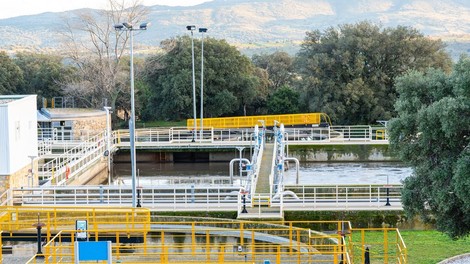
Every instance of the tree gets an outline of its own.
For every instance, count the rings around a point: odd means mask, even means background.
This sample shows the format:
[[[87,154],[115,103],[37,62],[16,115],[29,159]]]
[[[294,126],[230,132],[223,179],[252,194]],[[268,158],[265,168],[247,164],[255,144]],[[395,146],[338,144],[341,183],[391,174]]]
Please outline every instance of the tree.
[[[270,96],[267,105],[269,115],[270,114],[290,114],[299,112],[299,93],[290,87],[286,85],[281,87]]]
[[[302,99],[311,111],[320,112],[326,112],[336,123],[345,124],[367,124],[374,123],[378,120],[388,120],[395,114],[393,106],[398,94],[394,87],[394,79],[410,70],[424,70],[429,67],[450,70],[451,60],[444,50],[444,46],[440,40],[432,40],[425,37],[416,30],[408,27],[399,26],[395,28],[382,28],[368,22],[361,22],[356,24],[349,24],[341,25],[337,28],[329,28],[323,32],[317,31],[308,32],[306,37],[296,58],[296,66],[301,76]]]
[[[18,92],[22,94],[37,94],[39,99],[40,97],[49,98],[55,97],[63,95],[62,87],[65,81],[72,73],[71,67],[67,67],[62,62],[63,58],[59,56],[50,54],[39,54],[20,52],[22,53],[17,53],[14,59],[15,64],[22,70],[24,78],[18,88]]]
[[[449,76],[441,70],[430,69],[423,73],[413,71],[397,79],[396,86],[399,96],[395,106],[399,117],[392,119],[389,123],[391,145],[397,152],[402,160],[410,163],[414,169],[413,175],[405,179],[402,194],[402,201],[405,210],[410,217],[419,215],[426,221],[435,221],[438,229],[449,234],[452,238],[466,237],[470,232],[470,98],[470,59],[462,58],[455,67],[453,73]]]
[[[293,66],[293,59],[287,52],[277,51],[271,54],[267,54],[253,55],[252,60],[254,65],[260,68],[265,70],[268,74],[270,83],[270,90],[273,92],[283,86],[287,85],[291,85],[294,67]]]
[[[82,99],[83,104],[90,107],[97,107],[102,105],[103,99],[107,98],[112,108],[116,108],[115,104],[119,96],[125,92],[129,93],[128,82],[129,78],[128,67],[123,60],[126,54],[130,31],[115,32],[114,25],[126,22],[136,25],[143,21],[149,9],[141,5],[139,0],[133,0],[128,4],[123,1],[113,0],[108,0],[109,8],[105,10],[82,10],[75,13],[73,18],[66,21],[68,31],[65,35],[64,49],[76,68],[75,75],[68,82],[64,90],[66,94]],[[124,107],[129,109],[130,103],[128,99]]]
[[[207,37],[204,41],[204,116],[209,117],[216,117],[226,115],[246,115],[257,97],[266,89],[262,85],[267,82],[260,80],[261,76],[248,58],[240,53],[236,48],[230,45],[224,40],[219,40]],[[187,36],[162,41],[164,53],[148,57],[146,61],[145,71],[143,75],[148,85],[148,89],[141,97],[144,104],[143,117],[148,120],[162,119],[179,120],[193,117],[192,87],[191,39]],[[200,95],[200,63],[195,64],[196,77],[197,105],[199,105]],[[200,62],[200,41],[195,40],[195,61]]]
[[[4,95],[17,94],[17,88],[21,83],[23,79],[23,74],[21,70],[7,54],[3,50],[0,53],[0,95]]]

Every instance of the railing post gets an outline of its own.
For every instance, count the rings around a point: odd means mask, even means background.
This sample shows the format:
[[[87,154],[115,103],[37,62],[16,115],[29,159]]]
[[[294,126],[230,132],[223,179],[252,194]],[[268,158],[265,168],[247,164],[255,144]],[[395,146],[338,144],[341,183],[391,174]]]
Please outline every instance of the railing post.
[[[389,259],[388,254],[389,250],[388,245],[388,230],[386,229],[384,229],[384,264],[388,264],[388,257]]]
[[[193,256],[196,254],[196,236],[195,232],[196,232],[195,226],[195,222],[192,222],[191,227],[191,252]]]

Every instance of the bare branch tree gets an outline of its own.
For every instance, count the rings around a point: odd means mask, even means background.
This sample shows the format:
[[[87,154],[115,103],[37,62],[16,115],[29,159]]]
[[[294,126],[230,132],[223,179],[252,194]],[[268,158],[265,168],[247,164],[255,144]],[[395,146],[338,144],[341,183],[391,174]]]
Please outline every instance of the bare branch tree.
[[[73,17],[66,18],[63,46],[67,56],[76,67],[76,75],[64,85],[64,92],[69,95],[74,96],[80,101],[84,102],[89,107],[100,107],[103,98],[107,98],[113,108],[119,95],[128,91],[129,76],[127,72],[128,66],[123,63],[128,50],[129,31],[114,31],[114,25],[124,22],[138,24],[144,20],[149,12],[148,8],[142,5],[140,0],[108,0],[108,8],[104,10],[84,10],[73,13]]]

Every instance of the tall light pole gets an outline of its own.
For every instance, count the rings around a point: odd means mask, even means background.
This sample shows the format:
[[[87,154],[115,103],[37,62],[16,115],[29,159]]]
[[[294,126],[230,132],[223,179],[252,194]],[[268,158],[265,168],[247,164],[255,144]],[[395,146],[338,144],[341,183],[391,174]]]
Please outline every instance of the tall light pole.
[[[201,49],[201,93],[200,98],[201,96],[200,117],[200,139],[202,142],[203,136],[203,90],[204,92],[203,87],[204,59],[204,33],[208,32],[207,31],[207,28],[199,28],[199,32],[202,34]]]
[[[195,141],[197,137],[197,133],[196,114],[196,98],[195,79],[194,52],[194,46],[193,31],[196,30],[196,26],[194,25],[188,25],[186,28],[191,31],[192,59],[192,74],[193,94],[193,108],[194,124],[193,137],[192,142],[196,142]]]
[[[104,108],[106,112],[106,142],[107,148],[108,174],[108,185],[111,185],[111,156],[110,149],[111,129],[111,123],[110,119],[111,107],[105,106]]]
[[[142,23],[138,28],[134,28],[132,24],[125,22],[124,23],[115,25],[114,28],[118,31],[130,31],[130,74],[131,96],[131,117],[129,121],[130,140],[131,158],[132,183],[132,207],[136,207],[136,162],[135,139],[135,116],[134,83],[134,79],[133,56],[133,31],[138,30],[146,30],[150,23]]]

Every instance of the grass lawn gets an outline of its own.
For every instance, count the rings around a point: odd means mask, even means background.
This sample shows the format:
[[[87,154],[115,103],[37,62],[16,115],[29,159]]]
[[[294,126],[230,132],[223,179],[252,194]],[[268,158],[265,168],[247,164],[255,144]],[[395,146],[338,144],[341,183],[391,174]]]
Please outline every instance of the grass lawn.
[[[186,120],[181,120],[183,121],[158,121],[142,122],[140,121],[136,123],[136,128],[141,128],[160,127],[186,127]]]
[[[444,234],[437,231],[400,231],[403,238],[408,249],[408,257],[409,263],[424,264],[434,264],[447,258],[465,253],[470,253],[470,238],[458,240],[453,240]]]
[[[458,240],[452,240],[447,236],[437,231],[424,231],[402,230],[400,232],[406,245],[408,254],[408,263],[415,264],[434,264],[450,257],[466,253],[470,253],[470,238]],[[370,248],[371,263],[383,263],[384,250],[383,249],[383,241],[384,239],[383,232],[366,232],[365,242]],[[394,257],[396,253],[396,247],[394,246],[396,242],[396,232],[389,232],[388,238],[389,248],[389,263],[396,263]],[[361,263],[361,257],[360,242],[355,248],[354,258],[355,262]],[[353,240],[358,243],[361,239],[360,233],[353,233]]]

